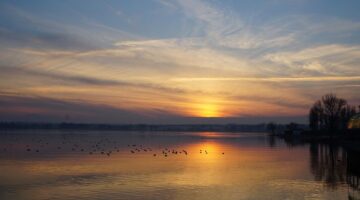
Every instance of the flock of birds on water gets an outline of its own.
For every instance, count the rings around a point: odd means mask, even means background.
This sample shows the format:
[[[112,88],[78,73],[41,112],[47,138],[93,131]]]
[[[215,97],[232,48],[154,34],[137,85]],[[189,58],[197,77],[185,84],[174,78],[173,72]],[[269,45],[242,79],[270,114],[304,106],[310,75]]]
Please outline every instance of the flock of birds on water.
[[[33,152],[38,153],[43,152],[47,152],[51,149],[56,152],[63,150],[70,152],[82,152],[87,153],[90,155],[98,154],[106,156],[110,156],[117,152],[124,152],[128,151],[129,154],[150,153],[154,157],[160,156],[167,157],[171,155],[182,155],[186,156],[189,154],[187,150],[183,149],[177,149],[159,146],[159,148],[151,148],[147,146],[140,144],[132,144],[122,145],[117,142],[107,138],[102,138],[96,141],[87,141],[89,145],[83,145],[84,141],[80,143],[70,140],[66,138],[62,138],[62,142],[55,144],[50,144],[46,139],[38,138],[31,138],[31,144],[25,144],[25,152]],[[19,138],[15,137],[11,143],[5,144],[7,145],[2,144],[2,152],[6,152],[11,150],[15,146],[19,146],[15,143],[19,142]],[[206,155],[210,153],[205,149],[200,149],[198,153]],[[223,155],[226,153],[222,152],[220,153]],[[122,147],[126,148],[124,151]]]

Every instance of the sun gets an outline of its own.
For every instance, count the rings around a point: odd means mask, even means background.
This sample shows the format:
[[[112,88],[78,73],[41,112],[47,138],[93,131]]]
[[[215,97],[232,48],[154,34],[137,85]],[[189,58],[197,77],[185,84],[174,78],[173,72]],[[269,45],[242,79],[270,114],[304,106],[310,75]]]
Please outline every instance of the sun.
[[[223,117],[225,116],[224,109],[224,101],[221,99],[213,97],[208,97],[198,96],[197,98],[193,97],[191,102],[189,104],[189,108],[188,106],[187,112],[190,116],[206,118],[210,118]]]
[[[199,115],[199,116],[204,117],[220,117],[220,115],[219,110],[217,105],[209,103],[204,103],[206,104],[200,104],[198,109]]]

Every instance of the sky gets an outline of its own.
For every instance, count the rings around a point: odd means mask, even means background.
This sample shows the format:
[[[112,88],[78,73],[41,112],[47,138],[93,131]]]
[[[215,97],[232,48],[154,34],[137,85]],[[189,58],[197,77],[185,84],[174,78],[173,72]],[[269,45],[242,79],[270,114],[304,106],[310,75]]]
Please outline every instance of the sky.
[[[252,124],[272,121],[282,123],[291,122],[306,123],[308,111],[312,104],[324,94],[333,93],[347,100],[349,104],[360,106],[360,0],[337,1],[333,0],[190,0],[35,0],[31,1],[1,0],[0,8],[0,121],[103,123],[144,123],[167,124],[198,123],[245,123]]]

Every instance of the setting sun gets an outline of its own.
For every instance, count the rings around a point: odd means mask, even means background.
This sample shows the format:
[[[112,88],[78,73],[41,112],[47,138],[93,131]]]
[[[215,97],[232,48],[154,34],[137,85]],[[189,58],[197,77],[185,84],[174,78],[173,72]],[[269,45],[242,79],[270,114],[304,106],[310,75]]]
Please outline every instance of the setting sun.
[[[218,110],[218,106],[214,104],[201,104],[199,107],[199,116],[202,117],[219,117],[221,116]]]
[[[223,107],[222,102],[216,99],[216,100],[211,98],[205,99],[207,98],[200,97],[195,100],[194,99],[189,108],[188,114],[192,116],[208,118],[217,117],[224,117],[223,111]],[[198,99],[203,99],[200,101],[198,101]]]

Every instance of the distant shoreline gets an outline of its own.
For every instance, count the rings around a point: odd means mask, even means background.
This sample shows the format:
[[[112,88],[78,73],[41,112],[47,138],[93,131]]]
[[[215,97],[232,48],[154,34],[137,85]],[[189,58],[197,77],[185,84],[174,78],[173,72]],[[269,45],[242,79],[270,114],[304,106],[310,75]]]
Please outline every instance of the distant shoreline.
[[[190,131],[188,132],[195,131],[234,132],[266,132],[266,123],[257,124],[251,125],[253,124],[171,124],[167,125],[157,124],[96,124],[74,123],[39,123],[17,122],[0,122],[0,131],[3,130],[105,130],[128,131]]]

